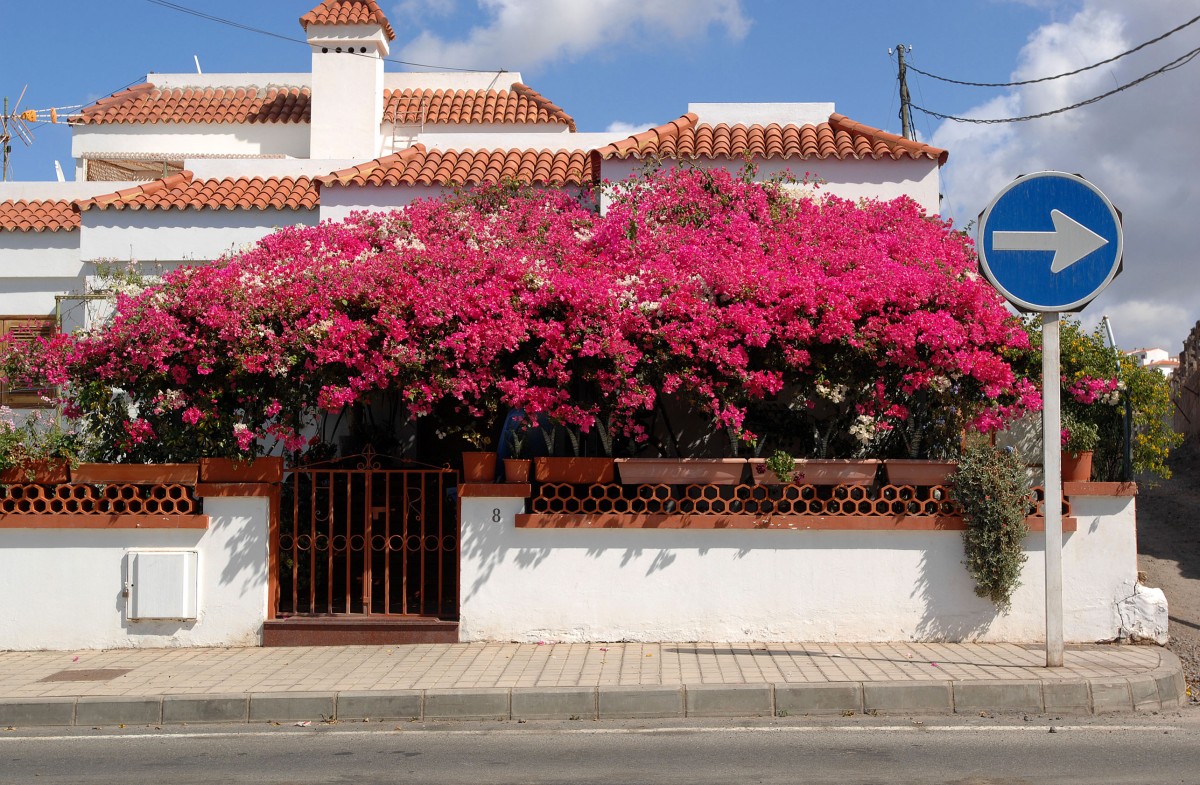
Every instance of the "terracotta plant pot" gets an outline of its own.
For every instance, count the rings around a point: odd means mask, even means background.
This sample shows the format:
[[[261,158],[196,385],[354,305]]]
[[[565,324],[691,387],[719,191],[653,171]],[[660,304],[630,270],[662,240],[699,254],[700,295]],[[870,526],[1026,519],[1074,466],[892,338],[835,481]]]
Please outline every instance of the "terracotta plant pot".
[[[800,485],[871,485],[881,461],[877,459],[800,459],[795,462],[797,470],[792,483]],[[750,459],[751,472],[755,484],[782,484],[781,479],[773,472],[766,468],[764,459]]]
[[[464,482],[481,483],[492,483],[496,481],[497,454],[493,452],[464,452],[462,456],[463,466],[463,476]]]
[[[505,481],[509,483],[529,483],[532,467],[532,461],[528,459],[519,459],[507,458],[503,460],[504,468]]]
[[[69,464],[66,460],[58,459],[43,459],[28,462],[0,471],[0,484],[60,484],[69,482],[70,472]]]
[[[888,484],[895,486],[931,486],[948,484],[949,478],[957,468],[957,463],[949,461],[939,461],[912,459],[888,459],[884,461]]]
[[[112,484],[116,483],[135,484],[174,484],[195,485],[198,480],[198,464],[126,464],[82,463],[72,473],[73,482],[91,484]]]
[[[745,459],[715,459],[624,458],[615,460],[622,484],[701,484],[732,485],[740,483],[747,463]]]
[[[253,459],[253,461],[224,458],[201,458],[199,465],[200,482],[276,483],[281,482],[283,477],[283,458],[275,456],[264,456]]]
[[[1071,453],[1063,452],[1061,456],[1062,472],[1062,478],[1064,482],[1091,482],[1093,451],[1086,451],[1077,453]]]
[[[538,482],[553,482],[579,484],[606,484],[614,481],[614,463],[612,458],[566,457],[533,458],[534,476]]]

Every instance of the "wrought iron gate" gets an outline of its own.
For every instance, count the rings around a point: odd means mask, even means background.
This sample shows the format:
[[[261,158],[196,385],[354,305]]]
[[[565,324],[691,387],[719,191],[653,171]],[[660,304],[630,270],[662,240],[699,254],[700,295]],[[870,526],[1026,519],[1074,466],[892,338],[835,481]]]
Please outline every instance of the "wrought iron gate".
[[[449,469],[417,468],[381,456],[369,454],[335,462],[291,469],[283,487],[275,549],[278,559],[276,617],[317,616],[398,616],[458,619],[458,531],[457,506],[447,495],[457,483],[457,473]]]

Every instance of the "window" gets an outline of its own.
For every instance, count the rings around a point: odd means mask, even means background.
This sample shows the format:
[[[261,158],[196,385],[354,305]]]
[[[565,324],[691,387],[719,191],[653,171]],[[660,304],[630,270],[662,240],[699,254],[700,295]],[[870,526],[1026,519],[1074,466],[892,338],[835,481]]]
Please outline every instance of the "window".
[[[52,316],[0,316],[0,336],[16,342],[25,342],[32,341],[39,337],[51,337],[57,332],[57,318]],[[6,385],[0,385],[0,404],[14,408],[42,408],[48,406],[42,398],[55,396],[55,388],[19,389],[11,389]]]

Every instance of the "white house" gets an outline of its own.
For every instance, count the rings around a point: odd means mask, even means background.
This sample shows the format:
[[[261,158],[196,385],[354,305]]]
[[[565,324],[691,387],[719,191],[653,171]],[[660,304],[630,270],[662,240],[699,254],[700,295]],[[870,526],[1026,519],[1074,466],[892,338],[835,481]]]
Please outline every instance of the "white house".
[[[383,66],[396,32],[375,0],[325,0],[299,18],[313,53],[310,73],[150,74],[145,82],[94,102],[70,118],[75,183],[1,183],[0,192],[0,331],[27,334],[79,327],[88,321],[90,284],[100,263],[139,263],[147,272],[219,258],[282,226],[344,218],[351,210],[399,208],[419,197],[439,194],[448,184],[469,185],[502,179],[549,187],[575,187],[626,177],[650,160],[693,160],[703,165],[741,168],[749,157],[766,179],[784,170],[821,179],[825,191],[850,198],[910,196],[931,213],[938,211],[939,171],[947,152],[859,124],[835,112],[834,104],[690,104],[681,118],[629,137],[582,132],[564,109],[522,82],[520,73],[388,73]]]

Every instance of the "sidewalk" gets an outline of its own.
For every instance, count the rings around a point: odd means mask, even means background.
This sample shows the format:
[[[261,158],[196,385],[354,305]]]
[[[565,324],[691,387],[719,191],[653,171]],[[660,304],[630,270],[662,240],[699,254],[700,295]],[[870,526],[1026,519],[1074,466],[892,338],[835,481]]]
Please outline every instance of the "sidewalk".
[[[807,714],[1001,712],[1093,713],[1177,709],[1186,698],[1180,662],[1170,651],[1154,646],[1093,645],[1068,647],[1063,669],[1046,670],[1041,647],[1006,644],[733,644],[661,643],[554,644],[478,643],[425,645],[220,649],[134,649],[64,652],[0,652],[0,728],[51,725],[177,724],[181,723],[352,720],[590,719],[791,716]]]

